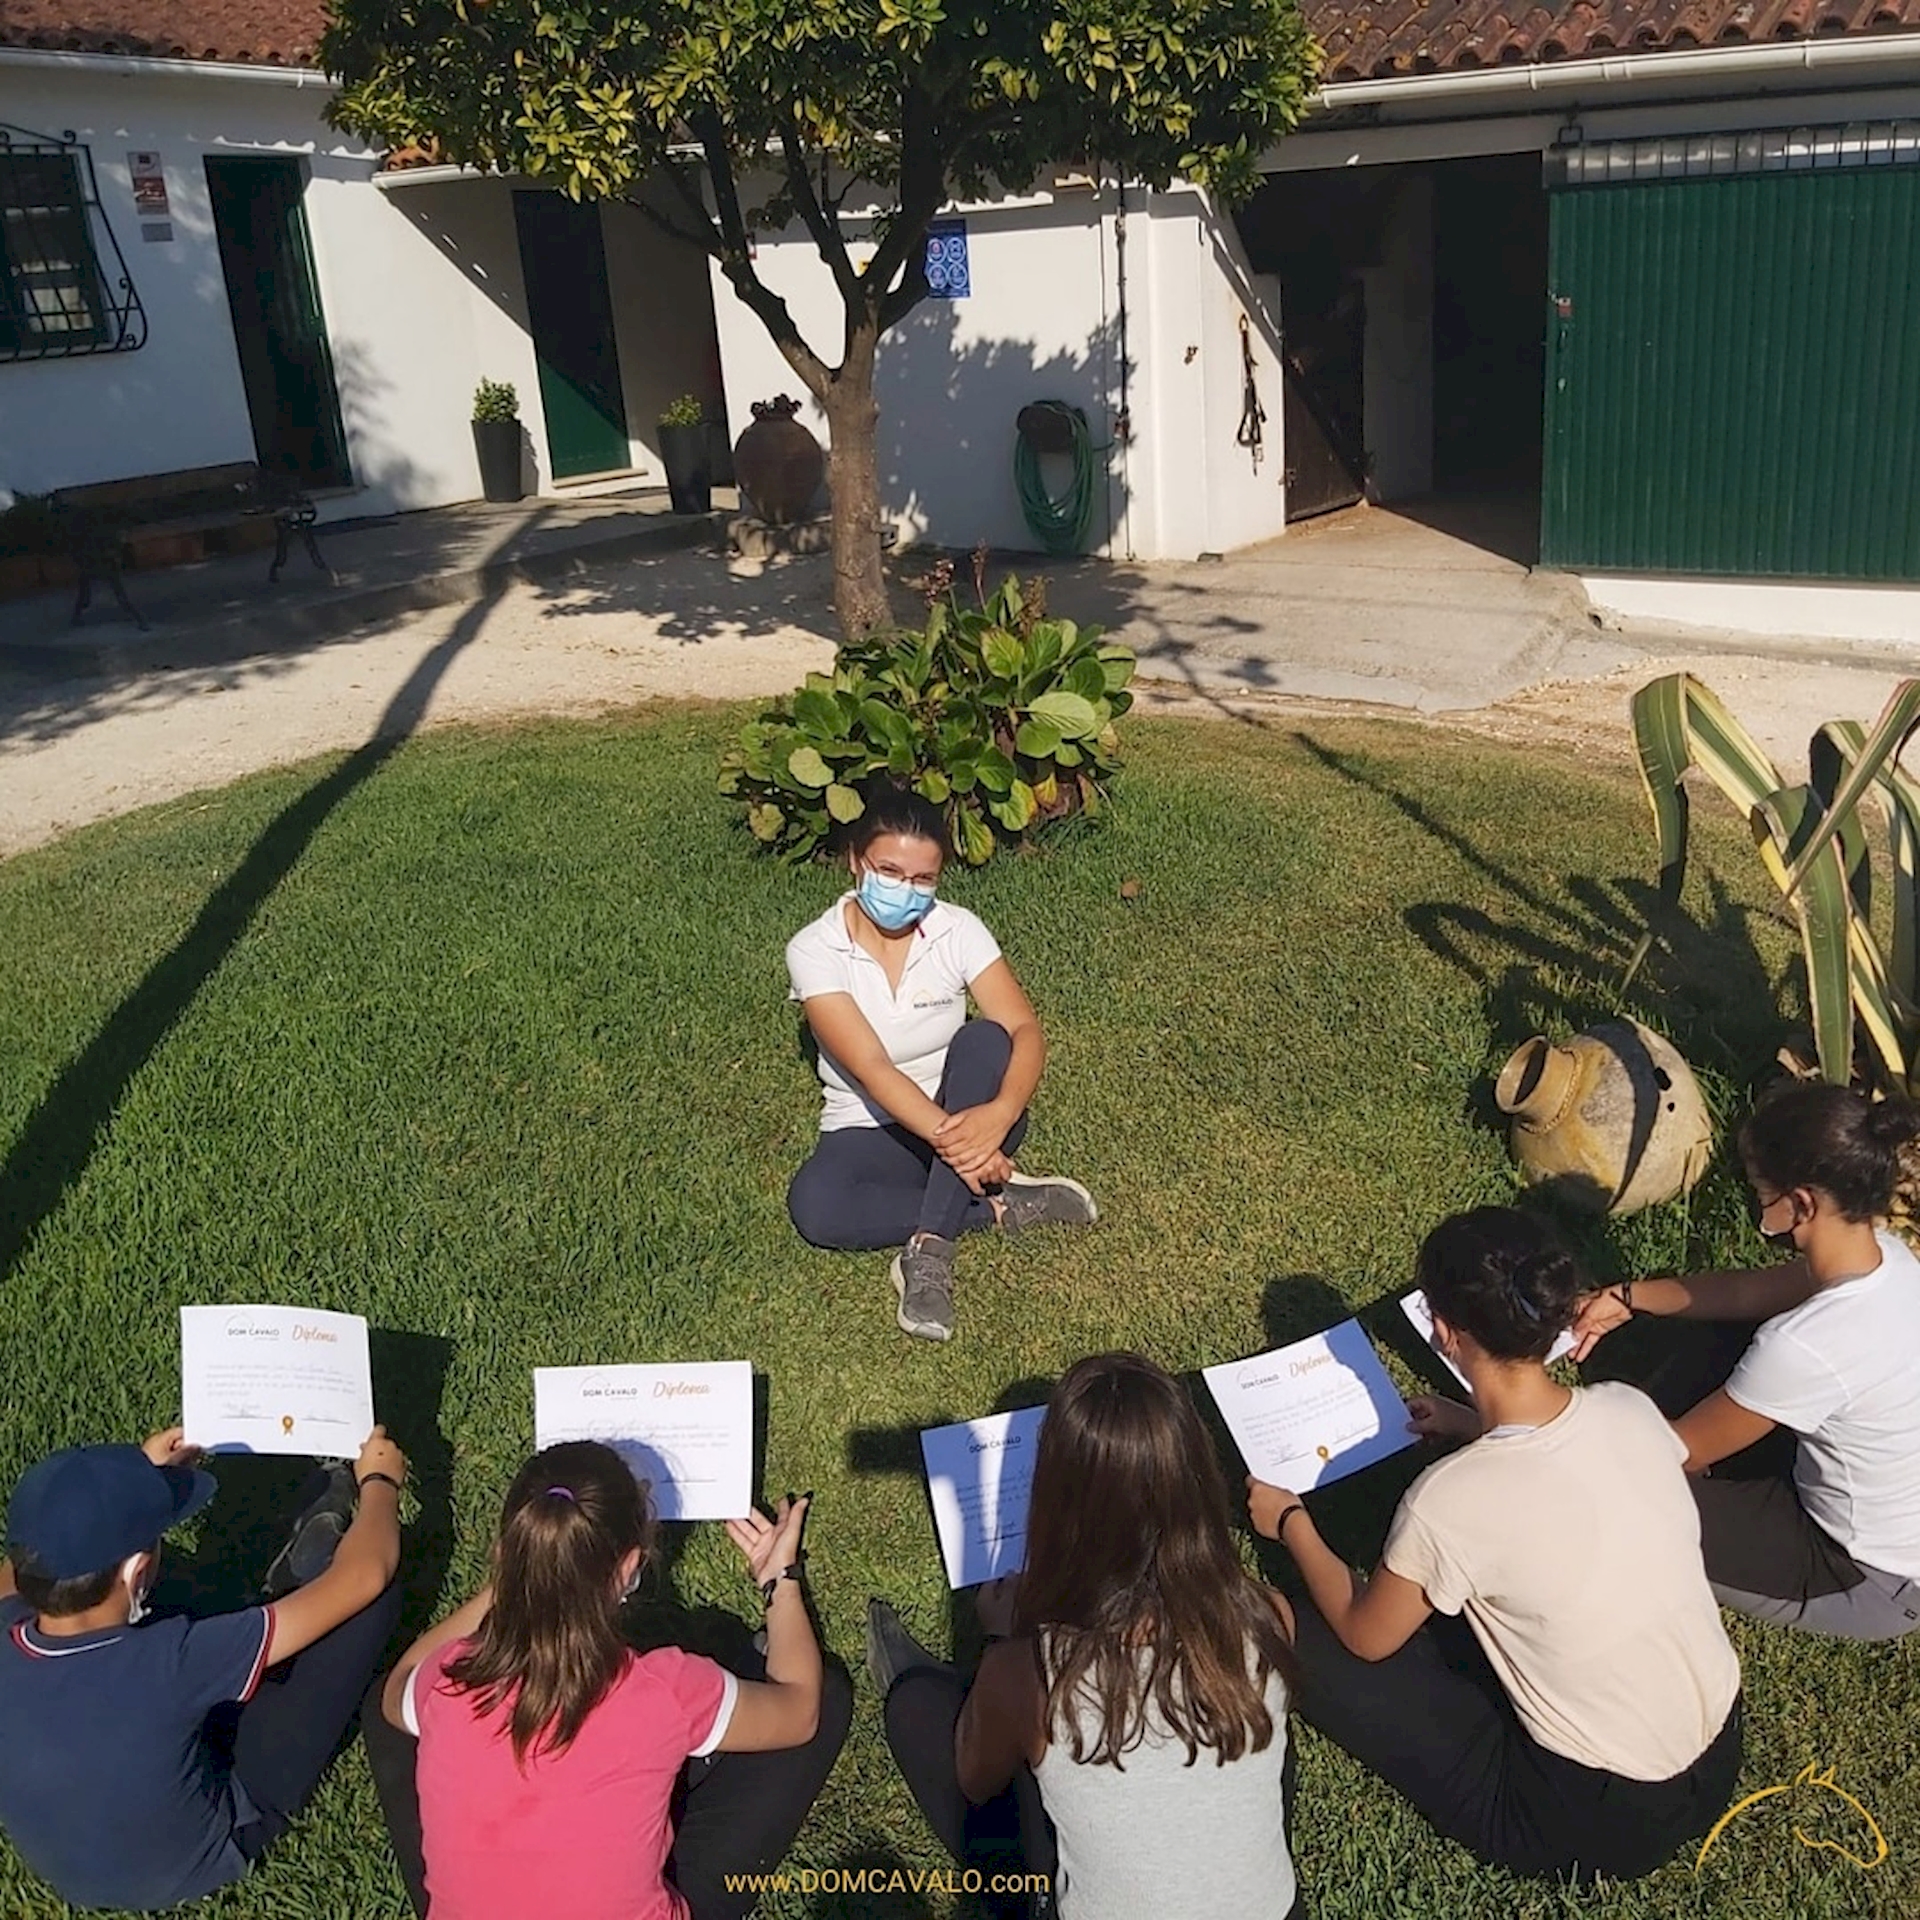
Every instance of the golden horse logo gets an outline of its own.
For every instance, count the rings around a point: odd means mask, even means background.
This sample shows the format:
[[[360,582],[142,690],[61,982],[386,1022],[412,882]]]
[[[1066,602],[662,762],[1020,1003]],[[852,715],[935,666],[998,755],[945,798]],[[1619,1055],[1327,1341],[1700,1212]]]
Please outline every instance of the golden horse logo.
[[[1831,1850],[1861,1870],[1869,1870],[1883,1863],[1889,1857],[1890,1847],[1872,1812],[1856,1797],[1836,1783],[1832,1766],[1823,1773],[1811,1761],[1790,1782],[1761,1789],[1738,1801],[1717,1821],[1702,1844],[1694,1866],[1697,1873],[1724,1831],[1738,1816],[1759,1803],[1804,1787],[1835,1797],[1858,1816],[1870,1834],[1874,1849],[1870,1859],[1833,1840],[1811,1838],[1798,1823],[1791,1828],[1797,1841],[1809,1850]]]

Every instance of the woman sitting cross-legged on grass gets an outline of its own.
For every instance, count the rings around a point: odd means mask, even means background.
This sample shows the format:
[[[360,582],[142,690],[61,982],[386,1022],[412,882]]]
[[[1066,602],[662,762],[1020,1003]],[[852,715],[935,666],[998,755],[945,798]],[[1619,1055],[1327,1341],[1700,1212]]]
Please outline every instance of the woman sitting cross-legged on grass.
[[[742,1679],[710,1660],[670,1647],[636,1654],[621,1637],[618,1616],[650,1553],[654,1525],[645,1491],[616,1452],[593,1441],[548,1447],[521,1469],[506,1498],[490,1586],[416,1641],[369,1700],[363,1723],[376,1786],[415,1910],[439,1920],[737,1920],[754,1908],[756,1891],[741,1880],[775,1869],[798,1831],[845,1741],[852,1693],[843,1672],[824,1669],[800,1586],[805,1500],[726,1526],[766,1599],[765,1679]]]
[[[1052,1867],[1048,1823],[1057,1839],[1056,1889],[1061,1920],[1167,1920],[1167,1915],[1285,1917],[1296,1903],[1287,1833],[1287,1710],[1293,1669],[1287,1602],[1243,1571],[1231,1532],[1227,1491],[1214,1448],[1182,1385],[1140,1356],[1113,1353],[1080,1360],[1052,1393],[1034,1461],[1025,1573],[982,1590],[977,1601],[989,1636],[1014,1635],[988,1647],[971,1687],[913,1641],[884,1602],[869,1604],[869,1662],[885,1700],[885,1732],[903,1774],[941,1843],[963,1863],[978,1852],[969,1807],[1000,1800],[987,1826],[1007,1827],[1009,1785],[1029,1767],[1045,1817],[1028,1803],[1017,1823],[1029,1867]]]
[[[1026,1110],[1045,1066],[1046,1044],[1033,1009],[993,936],[974,914],[936,898],[947,849],[947,830],[937,808],[910,791],[882,781],[869,788],[846,842],[854,887],[790,941],[786,955],[793,998],[801,1003],[817,1052],[824,1097],[819,1145],[791,1182],[788,1210],[801,1236],[817,1247],[902,1250],[891,1266],[900,1326],[910,1334],[941,1341],[951,1337],[955,1242],[962,1232],[996,1226],[1012,1232],[1044,1224],[1088,1225],[1098,1216],[1090,1194],[1075,1181],[1031,1179],[1016,1172],[1011,1158],[1026,1130]],[[969,992],[981,1017],[966,1020]]]
[[[1706,1569],[1721,1604],[1775,1623],[1862,1640],[1893,1640],[1920,1627],[1920,1397],[1914,1375],[1920,1348],[1920,1267],[1908,1246],[1876,1225],[1890,1209],[1902,1148],[1920,1128],[1914,1107],[1827,1084],[1789,1083],[1761,1103],[1740,1133],[1740,1149],[1767,1237],[1790,1244],[1797,1257],[1768,1269],[1629,1282],[1588,1297],[1575,1323],[1579,1356],[1633,1315],[1674,1316],[1715,1326],[1661,1326],[1659,1348],[1644,1369],[1631,1351],[1618,1356],[1623,1369],[1674,1417],[1700,1513]]]
[[[1435,1827],[1490,1863],[1529,1875],[1634,1877],[1651,1871],[1707,1832],[1729,1802],[1740,1762],[1739,1667],[1702,1568],[1699,1524],[1672,1428],[1641,1391],[1618,1383],[1571,1391],[1547,1375],[1543,1356],[1573,1315],[1581,1283],[1574,1260],[1540,1220],[1509,1209],[1485,1208],[1447,1220],[1424,1243],[1418,1265],[1440,1348],[1470,1381],[1476,1410],[1425,1396],[1408,1403],[1416,1431],[1467,1443],[1425,1471],[1400,1502],[1374,1575],[1363,1583],[1326,1545],[1295,1494],[1249,1482],[1254,1528],[1290,1550],[1312,1598],[1296,1607],[1302,1717],[1403,1794]]]

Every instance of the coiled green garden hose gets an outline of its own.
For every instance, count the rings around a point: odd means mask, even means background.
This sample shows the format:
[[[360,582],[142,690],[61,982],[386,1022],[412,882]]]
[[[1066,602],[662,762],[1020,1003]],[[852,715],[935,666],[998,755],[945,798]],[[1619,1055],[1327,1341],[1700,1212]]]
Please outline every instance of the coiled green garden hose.
[[[1014,458],[1016,483],[1024,519],[1046,552],[1063,555],[1083,552],[1091,522],[1096,480],[1095,452],[1082,411],[1061,401],[1039,401],[1022,410]],[[1035,442],[1046,443],[1048,452],[1059,446],[1071,460],[1071,473],[1063,493],[1050,493],[1040,467],[1042,447]]]

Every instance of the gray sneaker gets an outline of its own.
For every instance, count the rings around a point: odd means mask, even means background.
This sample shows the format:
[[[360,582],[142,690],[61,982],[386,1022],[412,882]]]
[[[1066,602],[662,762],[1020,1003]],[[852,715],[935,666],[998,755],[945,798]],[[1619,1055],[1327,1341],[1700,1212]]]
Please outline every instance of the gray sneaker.
[[[1098,1209],[1088,1189],[1076,1181],[1059,1177],[1037,1178],[1014,1173],[1008,1176],[1001,1193],[1004,1209],[1000,1223],[1004,1231],[1015,1233],[1043,1225],[1082,1226],[1093,1224],[1098,1218]]]
[[[354,1464],[344,1460],[322,1464],[320,1489],[296,1517],[286,1541],[267,1571],[261,1591],[270,1604],[313,1581],[330,1566],[335,1552],[352,1521],[358,1497]]]
[[[952,1242],[928,1235],[904,1248],[891,1265],[891,1277],[900,1301],[897,1317],[899,1326],[910,1335],[944,1342],[951,1337],[953,1320],[954,1250]]]

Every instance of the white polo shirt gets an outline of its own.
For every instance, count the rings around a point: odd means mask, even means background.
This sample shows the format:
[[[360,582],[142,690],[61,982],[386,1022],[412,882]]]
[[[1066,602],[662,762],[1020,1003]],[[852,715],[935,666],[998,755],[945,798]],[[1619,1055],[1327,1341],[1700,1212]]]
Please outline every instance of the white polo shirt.
[[[1805,1302],[1761,1324],[1726,1385],[1734,1402],[1793,1431],[1798,1438],[1794,1478],[1802,1504],[1809,1516],[1862,1565],[1905,1578],[1920,1579],[1920,1396],[1914,1385],[1914,1360],[1920,1349],[1920,1265],[1905,1244],[1890,1233],[1878,1232],[1881,1263],[1869,1273],[1814,1292]]]
[[[845,925],[850,892],[792,938],[786,949],[791,999],[801,1002],[823,994],[850,994],[885,1049],[890,1062],[932,1098],[936,1096],[950,1043],[965,1021],[967,987],[1003,956],[996,940],[977,915],[939,899],[916,927],[897,994],[879,962],[856,944]],[[823,1047],[819,1049],[818,1068],[823,1087],[822,1131],[895,1124],[892,1116],[868,1100]]]

